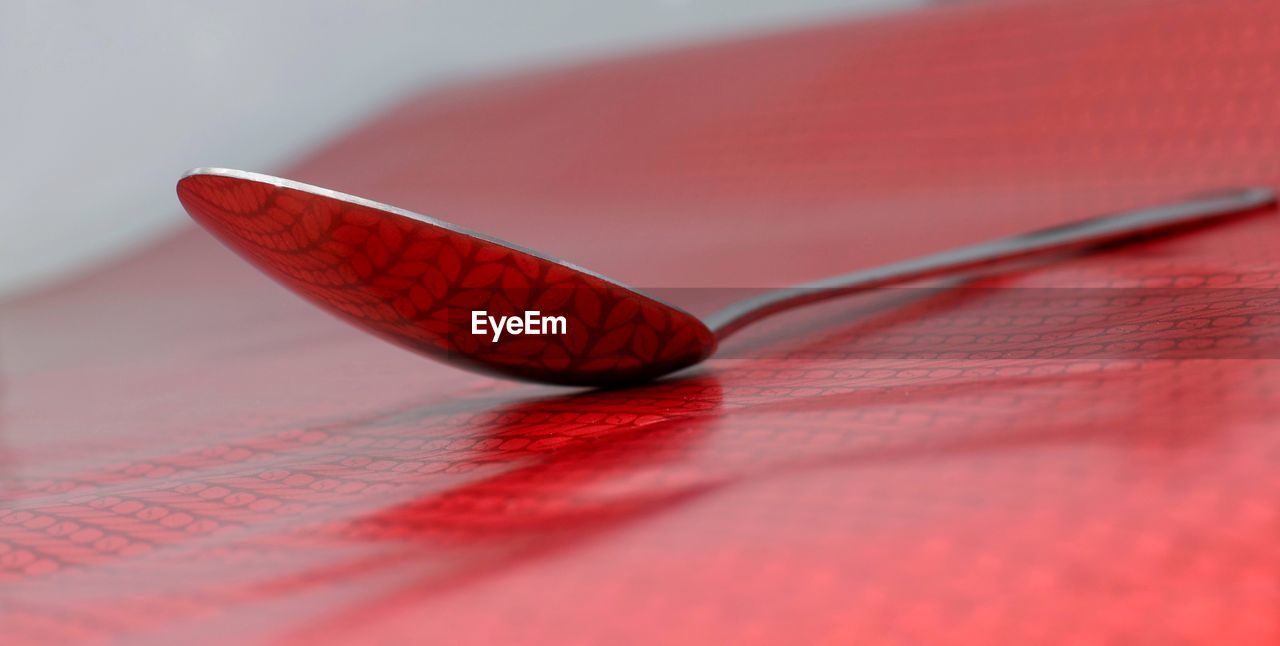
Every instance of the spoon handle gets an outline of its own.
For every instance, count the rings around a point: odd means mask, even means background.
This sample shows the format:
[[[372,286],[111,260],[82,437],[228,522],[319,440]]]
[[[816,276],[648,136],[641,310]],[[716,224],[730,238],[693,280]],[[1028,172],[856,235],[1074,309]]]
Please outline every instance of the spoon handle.
[[[708,317],[704,321],[720,341],[749,324],[789,309],[872,289],[1039,256],[1087,249],[1105,244],[1126,242],[1211,222],[1274,205],[1276,194],[1267,188],[1247,188],[1197,196],[1175,203],[1083,220],[1001,239],[832,277],[792,287],[774,290],[730,305]]]

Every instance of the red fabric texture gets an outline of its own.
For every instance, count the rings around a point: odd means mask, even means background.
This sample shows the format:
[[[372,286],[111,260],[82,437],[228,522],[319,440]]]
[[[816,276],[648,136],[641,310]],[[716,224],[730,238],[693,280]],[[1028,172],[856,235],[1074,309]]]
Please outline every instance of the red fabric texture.
[[[1280,368],[1274,354],[1164,358],[1103,347],[1082,357],[989,358],[947,351],[990,305],[975,289],[938,294],[910,306],[857,298],[780,317],[741,341],[814,354],[733,352],[651,386],[595,393],[506,382],[441,366],[347,327],[277,286],[195,227],[124,262],[0,307],[0,477],[0,622],[6,643],[93,639],[498,643],[966,643],[1274,643],[1280,639]],[[777,286],[1224,186],[1280,186],[1280,4],[1250,0],[970,3],[430,92],[406,102],[279,174],[421,212],[564,258],[640,288]],[[1280,288],[1280,216],[1268,215],[980,280],[981,287],[1199,290],[1199,304],[1171,311],[1115,300],[1103,309],[1174,345],[1196,332],[1277,325],[1276,305],[1241,301],[1238,290]],[[897,358],[866,357],[847,343],[868,333],[905,336],[919,351]],[[1042,310],[1025,326],[1044,339],[1075,334],[1081,321]]]

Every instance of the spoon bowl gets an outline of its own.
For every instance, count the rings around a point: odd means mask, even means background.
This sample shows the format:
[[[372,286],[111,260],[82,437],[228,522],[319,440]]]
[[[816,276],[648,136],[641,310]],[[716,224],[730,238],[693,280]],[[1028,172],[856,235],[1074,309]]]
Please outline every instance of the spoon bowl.
[[[693,315],[584,268],[432,218],[326,189],[261,174],[225,169],[196,169],[178,181],[177,195],[190,216],[255,267],[320,307],[366,331],[427,356],[476,371],[522,380],[576,386],[604,386],[647,380],[700,362],[715,352],[716,340],[709,328]],[[565,320],[563,334],[527,334],[523,322],[528,311]],[[521,318],[521,333],[505,332],[494,339],[490,317],[497,321]],[[474,312],[483,312],[483,334],[473,334]]]

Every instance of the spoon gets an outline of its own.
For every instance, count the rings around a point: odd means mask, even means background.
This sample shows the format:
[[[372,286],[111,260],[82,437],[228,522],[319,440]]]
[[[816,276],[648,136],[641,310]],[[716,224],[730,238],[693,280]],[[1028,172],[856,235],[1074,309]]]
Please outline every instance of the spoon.
[[[237,170],[203,168],[190,171],[177,182],[178,197],[190,215],[234,251],[285,286],[332,313],[373,334],[436,359],[480,372],[530,381],[579,386],[619,385],[651,379],[701,362],[713,354],[719,342],[749,324],[785,310],[867,290],[1019,260],[1133,240],[1260,209],[1275,204],[1274,192],[1259,187],[1195,196],[1180,202],[1077,222],[768,292],[729,306],[703,320],[590,270],[439,220],[380,203],[281,178]]]

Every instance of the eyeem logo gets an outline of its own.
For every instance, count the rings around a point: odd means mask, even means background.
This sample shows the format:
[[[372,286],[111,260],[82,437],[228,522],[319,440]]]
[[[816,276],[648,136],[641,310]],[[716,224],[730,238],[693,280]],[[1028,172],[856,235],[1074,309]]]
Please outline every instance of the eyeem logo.
[[[492,341],[497,342],[504,331],[514,335],[528,334],[533,335],[549,334],[554,335],[563,335],[567,333],[567,319],[562,316],[541,316],[540,311],[526,311],[523,316],[512,316],[496,317],[488,316],[487,311],[472,311],[471,324],[471,331],[473,335],[487,334],[486,323],[493,333]]]

